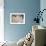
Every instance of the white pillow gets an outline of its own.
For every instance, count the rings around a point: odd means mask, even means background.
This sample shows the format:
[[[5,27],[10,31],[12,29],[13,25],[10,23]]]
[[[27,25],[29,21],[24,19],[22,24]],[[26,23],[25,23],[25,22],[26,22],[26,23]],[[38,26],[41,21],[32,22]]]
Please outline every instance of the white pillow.
[[[17,46],[23,46],[25,38],[25,37],[21,39],[17,42]]]

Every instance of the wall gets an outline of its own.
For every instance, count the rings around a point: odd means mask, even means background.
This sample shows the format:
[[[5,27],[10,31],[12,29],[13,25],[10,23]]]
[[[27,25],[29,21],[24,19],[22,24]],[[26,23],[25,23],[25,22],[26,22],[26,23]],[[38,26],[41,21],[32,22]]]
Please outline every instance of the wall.
[[[40,7],[41,11],[44,9],[46,9],[46,0],[40,0]],[[40,21],[40,25],[42,25],[46,27],[46,19],[45,21],[46,17],[46,11],[44,11],[42,17],[43,17],[43,21],[44,22]]]
[[[4,24],[4,34],[5,38],[4,36],[5,40],[10,41],[17,41],[21,38],[25,36],[30,30],[31,32],[32,26],[33,25],[37,24],[34,22],[33,23],[33,19],[38,15],[34,14],[40,10],[40,0],[4,0],[4,21],[5,19]],[[14,13],[19,12],[24,12],[25,14],[25,19],[26,23],[22,25],[23,24],[18,25],[14,24],[16,25],[11,24],[13,25],[10,24],[10,17],[9,17],[11,12],[16,12]]]
[[[4,41],[4,10],[3,5],[4,7],[4,2],[3,1],[5,0],[1,0],[0,3],[0,42]],[[0,44],[0,46],[1,46],[1,45]]]

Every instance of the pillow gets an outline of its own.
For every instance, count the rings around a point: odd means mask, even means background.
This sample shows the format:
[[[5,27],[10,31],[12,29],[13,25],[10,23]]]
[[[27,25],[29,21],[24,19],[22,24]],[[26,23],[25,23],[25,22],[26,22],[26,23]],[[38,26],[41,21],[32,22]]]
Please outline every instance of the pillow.
[[[25,37],[21,39],[17,42],[17,46],[23,46],[25,38]]]

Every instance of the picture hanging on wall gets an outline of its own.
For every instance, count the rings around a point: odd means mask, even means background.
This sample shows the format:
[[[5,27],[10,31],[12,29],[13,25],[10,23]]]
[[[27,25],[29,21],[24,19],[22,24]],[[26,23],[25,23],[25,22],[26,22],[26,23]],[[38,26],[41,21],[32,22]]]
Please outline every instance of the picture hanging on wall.
[[[25,24],[25,13],[10,13],[10,24]]]

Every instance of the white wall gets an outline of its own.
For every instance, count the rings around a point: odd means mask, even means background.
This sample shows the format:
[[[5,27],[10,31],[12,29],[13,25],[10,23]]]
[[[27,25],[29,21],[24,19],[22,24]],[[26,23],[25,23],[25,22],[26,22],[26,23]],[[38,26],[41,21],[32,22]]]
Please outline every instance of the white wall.
[[[4,40],[4,9],[3,6],[4,8],[4,4],[3,1],[5,0],[0,0],[0,42],[3,42]]]
[[[40,0],[40,7],[41,11],[44,9],[46,9],[46,0]],[[43,12],[43,16],[42,16],[44,21],[42,22],[41,20],[40,23],[41,25],[46,26],[46,11]]]

